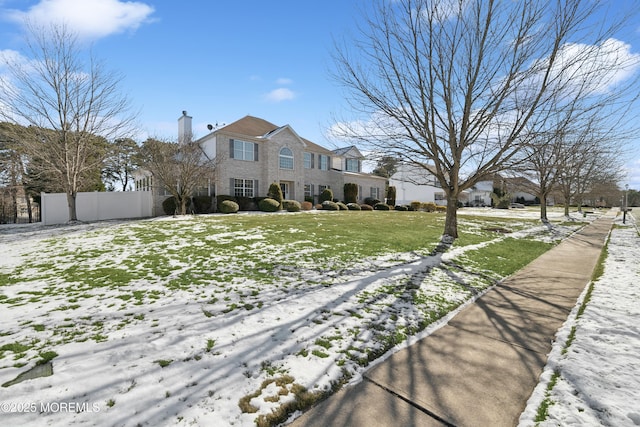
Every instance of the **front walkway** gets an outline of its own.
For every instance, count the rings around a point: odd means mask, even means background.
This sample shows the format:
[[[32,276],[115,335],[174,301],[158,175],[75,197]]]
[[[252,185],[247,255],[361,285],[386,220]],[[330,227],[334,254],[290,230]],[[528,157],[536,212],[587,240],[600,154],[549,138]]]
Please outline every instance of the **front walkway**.
[[[446,325],[417,343],[395,354],[366,373],[361,383],[340,391],[293,422],[293,426],[347,426],[351,427],[390,426],[515,426],[518,421],[546,363],[556,332],[565,321],[591,276],[609,232],[615,212],[609,212],[492,289],[457,315]]]

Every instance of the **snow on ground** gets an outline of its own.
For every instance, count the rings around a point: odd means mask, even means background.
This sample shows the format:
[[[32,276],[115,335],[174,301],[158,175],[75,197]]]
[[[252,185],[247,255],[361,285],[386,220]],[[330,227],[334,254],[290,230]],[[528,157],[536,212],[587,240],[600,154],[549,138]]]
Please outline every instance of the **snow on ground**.
[[[53,375],[0,388],[0,408],[4,425],[202,425],[255,425],[255,418],[293,399],[301,385],[313,392],[329,391],[335,381],[358,381],[372,355],[383,360],[386,349],[391,348],[426,322],[432,325],[409,341],[429,333],[490,285],[459,271],[450,271],[440,263],[464,254],[465,248],[456,248],[443,255],[396,254],[345,265],[328,260],[324,271],[315,270],[300,260],[301,250],[289,251],[271,244],[259,234],[206,225],[196,217],[132,222],[107,222],[60,227],[0,227],[0,274],[19,274],[21,280],[0,288],[0,385],[32,366],[49,351],[55,351]],[[565,237],[574,228],[527,225],[512,235],[549,240]],[[221,247],[215,256],[198,254],[200,241],[183,236],[206,229]],[[464,209],[464,214],[515,214],[522,218],[537,218],[537,212],[524,210],[494,211]],[[272,257],[286,261],[278,270],[277,280],[258,266]],[[193,252],[187,260],[181,255],[187,247]],[[242,250],[243,261],[232,256]],[[73,276],[79,268],[86,277]],[[104,280],[103,286],[87,285]],[[238,404],[244,398],[244,411]]]
[[[627,225],[622,225],[622,218],[619,214],[612,230],[608,247],[608,256],[605,262],[604,274],[594,282],[591,296],[582,315],[576,319],[580,302],[576,307],[565,324],[558,332],[556,341],[541,379],[520,419],[520,426],[614,426],[619,427],[640,425],[640,374],[640,282],[640,237],[633,217],[628,217]],[[549,404],[547,419],[536,424],[536,415],[541,403],[546,399]],[[567,348],[567,341],[575,327],[575,335]],[[556,384],[547,392],[553,376]]]

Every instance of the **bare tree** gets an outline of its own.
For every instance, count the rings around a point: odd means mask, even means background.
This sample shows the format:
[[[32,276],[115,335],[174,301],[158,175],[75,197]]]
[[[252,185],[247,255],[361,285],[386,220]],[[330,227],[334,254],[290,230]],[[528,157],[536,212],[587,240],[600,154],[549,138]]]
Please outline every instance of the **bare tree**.
[[[140,150],[140,164],[152,174],[155,183],[159,182],[174,198],[179,209],[179,213],[183,215],[187,213],[187,205],[196,192],[197,188],[215,180],[215,171],[217,163],[217,158],[209,158],[198,142],[192,140],[190,135],[179,143],[175,143],[149,139],[144,142]]]
[[[337,69],[336,78],[349,92],[351,110],[365,120],[345,121],[334,126],[334,135],[357,139],[417,167],[433,167],[448,201],[443,242],[458,237],[457,210],[462,192],[487,177],[513,166],[533,119],[540,123],[544,120],[543,113],[555,114],[551,104],[561,99],[562,103],[553,108],[563,108],[581,94],[571,90],[572,77],[582,68],[590,71],[579,75],[593,84],[610,73],[610,63],[593,58],[621,21],[608,16],[606,25],[593,26],[590,20],[598,9],[599,2],[573,0],[508,2],[488,0],[399,0],[394,2],[380,1],[361,32],[361,38],[351,47],[338,48],[335,57]]]
[[[7,59],[8,76],[0,77],[0,95],[4,104],[0,111],[0,118],[28,126],[29,133],[19,142],[30,160],[38,162],[43,172],[55,179],[67,195],[70,221],[77,221],[76,196],[85,179],[94,171],[99,171],[107,153],[103,141],[129,135],[136,115],[131,112],[129,100],[118,92],[121,75],[105,70],[103,65],[82,49],[76,36],[63,25],[44,28],[30,27],[27,42],[27,61]]]
[[[581,212],[584,196],[600,183],[617,182],[623,177],[622,164],[616,160],[620,157],[619,147],[613,143],[607,143],[606,135],[590,134],[582,133],[577,140],[572,141],[566,153],[558,165],[558,185],[564,200],[565,216],[569,217],[569,205],[574,202]]]

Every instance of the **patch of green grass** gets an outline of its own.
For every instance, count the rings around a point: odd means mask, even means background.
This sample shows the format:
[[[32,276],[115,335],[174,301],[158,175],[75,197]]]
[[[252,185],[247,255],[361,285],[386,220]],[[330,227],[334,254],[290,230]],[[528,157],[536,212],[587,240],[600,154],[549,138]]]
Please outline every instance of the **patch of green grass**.
[[[0,346],[0,352],[9,351],[10,351],[17,354],[25,352],[33,347],[33,345],[28,345],[17,342],[13,342],[15,343],[10,343]]]
[[[501,278],[509,276],[528,264],[535,259],[554,246],[553,244],[527,239],[506,238],[502,240],[488,245],[481,249],[467,252],[457,261],[462,264],[471,266],[472,270],[489,271]]]
[[[544,400],[541,403],[537,410],[535,419],[533,420],[537,423],[543,422],[547,419],[548,415],[549,407],[554,403],[550,398],[550,392],[555,386],[560,375],[558,372],[554,372],[547,387]]]
[[[156,363],[162,368],[169,366],[173,361],[172,359],[167,360],[165,359],[162,359],[154,361]]]
[[[59,355],[54,351],[44,351],[39,353],[40,358],[41,358],[37,363],[38,365],[47,363],[48,362],[52,360]]]
[[[215,345],[216,341],[217,340],[212,339],[208,339],[207,342],[206,347],[206,351],[209,352],[212,350]]]
[[[316,356],[316,357],[323,358],[328,358],[329,356],[330,355],[322,351],[316,349],[312,351],[312,354]]]

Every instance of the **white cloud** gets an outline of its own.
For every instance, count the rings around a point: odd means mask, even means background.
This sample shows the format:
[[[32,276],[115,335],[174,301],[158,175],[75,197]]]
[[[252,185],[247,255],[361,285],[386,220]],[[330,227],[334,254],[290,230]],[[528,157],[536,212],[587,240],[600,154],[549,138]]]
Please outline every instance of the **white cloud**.
[[[280,102],[289,100],[293,100],[296,96],[296,93],[291,90],[287,88],[277,88],[265,95],[265,100],[272,102]]]
[[[23,22],[28,21],[38,25],[60,24],[64,23],[81,37],[86,38],[98,38],[107,36],[111,34],[137,29],[140,25],[150,20],[150,16],[154,11],[153,7],[141,2],[133,1],[124,2],[117,0],[42,0],[25,12],[14,10],[9,13],[9,18],[17,22]]]
[[[276,84],[281,86],[284,85],[289,85],[293,83],[293,80],[288,78],[280,78],[276,80]]]

